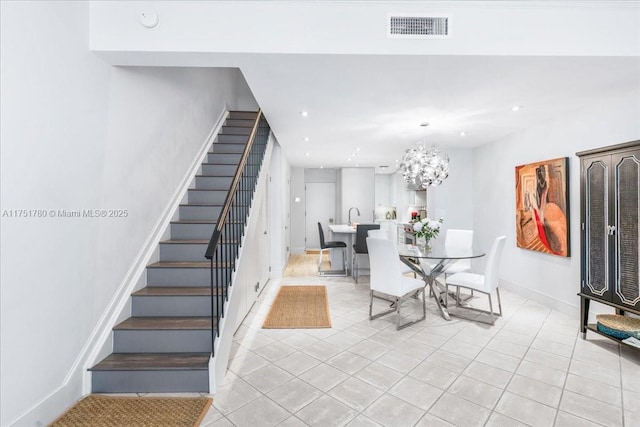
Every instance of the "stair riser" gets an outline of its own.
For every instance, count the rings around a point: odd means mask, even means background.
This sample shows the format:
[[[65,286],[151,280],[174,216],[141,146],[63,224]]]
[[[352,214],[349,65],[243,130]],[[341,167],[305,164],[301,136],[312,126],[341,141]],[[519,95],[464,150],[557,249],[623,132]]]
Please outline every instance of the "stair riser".
[[[225,165],[215,164],[211,165],[203,164],[202,169],[201,175],[222,176],[228,177],[232,177],[236,174],[237,165]]]
[[[207,154],[207,163],[223,164],[230,165],[238,165],[239,161],[241,157],[241,154],[219,154]]]
[[[222,154],[227,153],[236,154],[243,153],[246,146],[244,143],[240,144],[224,143],[214,143],[209,153],[218,153]]]
[[[211,280],[211,273],[209,268],[147,268],[147,285],[150,286],[160,286],[158,285],[173,286],[185,285],[188,286],[210,286]]]
[[[160,261],[201,261],[206,260],[204,256],[207,248],[207,244],[180,244],[160,243]]]
[[[197,203],[224,204],[227,194],[228,190],[221,190],[199,191],[191,191],[191,189],[188,193],[188,203],[193,204]]]
[[[251,134],[251,129],[252,128],[248,127],[223,126],[220,134],[223,135],[243,135],[247,136]]]
[[[236,135],[231,134],[227,135],[218,135],[217,138],[217,142],[226,143],[241,143],[246,144],[248,141],[248,135]]]
[[[228,119],[225,121],[225,125],[228,126],[239,126],[252,128],[255,122],[255,118],[253,119]]]
[[[230,111],[228,117],[226,118],[231,119],[248,119],[254,121],[257,117],[257,112],[237,111]]]
[[[132,316],[139,317],[160,317],[165,316],[169,317],[184,316],[211,316],[211,296],[132,296]]]
[[[113,344],[114,348],[113,353],[159,353],[182,352],[211,352],[211,330],[114,330]]]
[[[160,245],[160,261],[205,261],[205,254],[208,244],[174,244],[166,243]],[[222,247],[227,247],[231,243],[224,243]]]
[[[175,223],[171,223],[171,238],[175,240],[176,239],[207,239],[207,240],[211,238],[216,224],[193,224]]]
[[[186,205],[184,206],[180,206],[179,210],[180,220],[217,220],[222,209],[222,206],[208,206]]]
[[[130,371],[92,371],[92,392],[97,393],[124,393],[147,392],[170,392],[174,393],[181,392],[209,392],[209,375],[207,370],[179,370],[161,371],[157,370],[149,371]]]
[[[196,185],[196,189],[208,189],[213,190],[228,191],[231,185],[233,179],[232,177],[202,176],[196,176],[195,179]]]

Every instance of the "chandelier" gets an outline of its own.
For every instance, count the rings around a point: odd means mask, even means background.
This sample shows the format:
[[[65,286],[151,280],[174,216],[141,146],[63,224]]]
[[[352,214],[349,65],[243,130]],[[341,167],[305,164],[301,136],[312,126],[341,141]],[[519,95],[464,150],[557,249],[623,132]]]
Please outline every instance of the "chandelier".
[[[438,186],[448,177],[449,165],[449,160],[448,155],[439,151],[436,145],[427,148],[425,142],[421,142],[406,150],[401,162],[400,167],[405,181],[411,185],[421,189],[425,189],[429,186]],[[426,127],[429,123],[422,123],[421,126]]]

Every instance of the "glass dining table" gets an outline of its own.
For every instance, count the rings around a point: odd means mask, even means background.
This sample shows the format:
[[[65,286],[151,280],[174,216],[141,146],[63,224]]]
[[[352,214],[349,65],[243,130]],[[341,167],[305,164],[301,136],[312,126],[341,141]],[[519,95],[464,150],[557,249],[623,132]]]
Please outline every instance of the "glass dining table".
[[[404,244],[398,244],[398,253],[401,261],[408,266],[425,281],[425,286],[429,286],[436,302],[436,304],[443,318],[450,321],[450,316],[444,301],[443,295],[446,291],[445,287],[437,282],[437,278],[444,273],[446,267],[460,259],[465,259],[478,258],[484,256],[485,252],[475,247],[469,248],[464,248],[446,247],[443,245],[434,245],[426,250],[414,245]]]

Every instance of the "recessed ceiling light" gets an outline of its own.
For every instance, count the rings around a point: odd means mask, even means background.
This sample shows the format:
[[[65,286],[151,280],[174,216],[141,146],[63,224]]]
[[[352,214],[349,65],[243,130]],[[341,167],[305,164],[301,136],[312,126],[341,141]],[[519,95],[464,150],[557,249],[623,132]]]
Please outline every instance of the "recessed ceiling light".
[[[325,168],[321,165],[320,168],[321,169]]]
[[[306,117],[310,114],[306,111],[301,111],[300,114],[302,117]]]
[[[512,111],[516,112],[521,110],[522,108],[523,110],[523,106],[521,105],[516,105],[512,107]]]
[[[346,160],[350,162],[351,160],[351,158],[349,158]]]
[[[466,132],[462,131],[461,133],[460,131],[460,136],[464,137],[465,135],[466,137]]]
[[[352,157],[354,157],[358,155],[356,154],[358,153],[354,152],[352,153]]]
[[[305,156],[309,157],[307,156],[310,156],[310,154],[311,153],[307,152],[306,151]]]
[[[357,167],[359,167],[359,164],[357,163],[354,165]]]
[[[306,142],[310,141],[309,140],[309,137],[305,137],[304,140]]]
[[[358,147],[357,146],[356,151],[360,151],[360,148]]]

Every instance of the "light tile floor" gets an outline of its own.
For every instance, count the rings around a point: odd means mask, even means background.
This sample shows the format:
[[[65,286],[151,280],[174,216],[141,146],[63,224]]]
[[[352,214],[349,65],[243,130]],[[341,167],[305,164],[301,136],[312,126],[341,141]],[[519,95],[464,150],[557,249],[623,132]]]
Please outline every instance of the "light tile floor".
[[[395,331],[395,313],[372,321],[368,320],[368,282],[364,277],[358,285],[348,278],[288,277],[268,284],[235,336],[228,372],[202,425],[207,427],[228,426],[466,426],[640,426],[640,352],[620,348],[613,342],[589,331],[586,342],[578,333],[578,319],[570,317],[509,292],[502,291],[503,316],[492,326],[460,318],[447,321],[440,317],[433,300],[427,302],[427,320],[400,331]],[[281,284],[325,284],[328,289],[332,322],[331,329],[279,330],[261,329],[261,325]],[[409,316],[416,314],[421,304],[414,300],[403,305]],[[482,304],[484,299],[476,298],[472,304]],[[373,306],[379,309],[386,307],[380,303]]]

